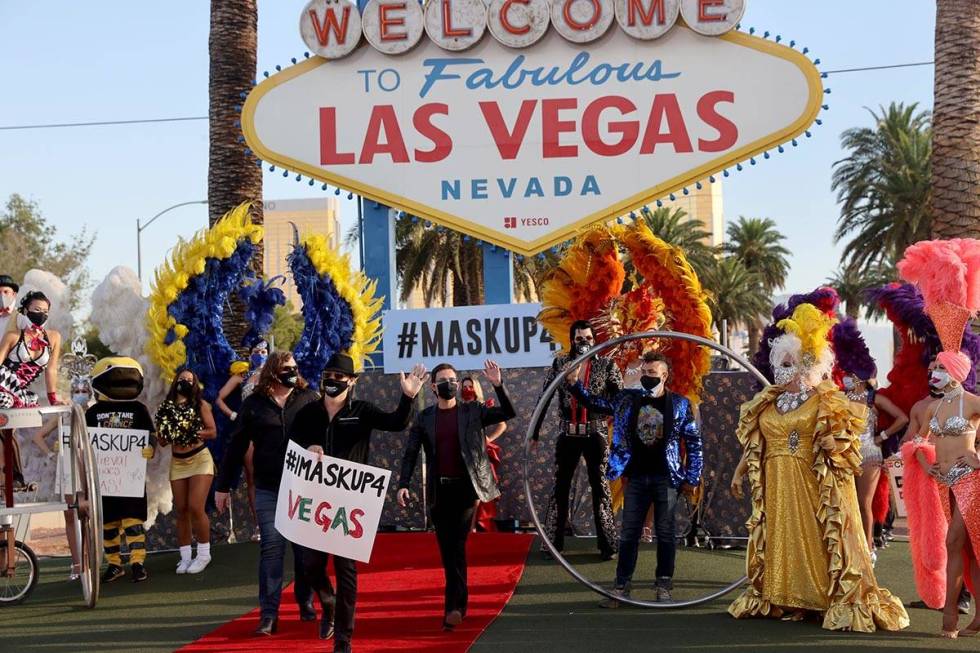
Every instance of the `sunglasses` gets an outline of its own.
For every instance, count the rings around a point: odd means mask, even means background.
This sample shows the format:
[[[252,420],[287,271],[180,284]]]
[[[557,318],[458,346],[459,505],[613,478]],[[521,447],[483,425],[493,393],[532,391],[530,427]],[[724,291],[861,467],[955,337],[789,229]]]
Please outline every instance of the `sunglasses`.
[[[322,374],[321,379],[342,381],[347,379],[347,377],[344,373],[327,371]]]
[[[297,366],[285,366],[281,368],[281,372],[296,372],[297,370]]]
[[[586,336],[588,337],[577,337],[575,340],[576,343],[583,343],[594,342],[594,337],[590,336]]]

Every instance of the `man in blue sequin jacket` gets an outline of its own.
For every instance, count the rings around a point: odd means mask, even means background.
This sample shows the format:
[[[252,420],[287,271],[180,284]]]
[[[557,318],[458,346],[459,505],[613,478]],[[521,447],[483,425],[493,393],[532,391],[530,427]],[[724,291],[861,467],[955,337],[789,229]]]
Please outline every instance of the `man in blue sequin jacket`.
[[[700,482],[703,463],[702,440],[691,403],[687,398],[670,392],[666,387],[670,372],[670,360],[660,353],[650,351],[644,355],[641,367],[641,388],[624,389],[610,399],[592,395],[578,380],[578,370],[572,370],[567,377],[571,391],[590,411],[612,415],[614,419],[614,431],[607,475],[609,479],[626,477],[623,514],[614,595],[629,597],[631,578],[635,569],[642,526],[649,507],[653,504],[657,545],[656,589],[658,602],[670,602],[676,550],[675,529],[675,510],[679,491],[691,496]],[[606,599],[600,604],[604,607],[619,607],[620,601]]]

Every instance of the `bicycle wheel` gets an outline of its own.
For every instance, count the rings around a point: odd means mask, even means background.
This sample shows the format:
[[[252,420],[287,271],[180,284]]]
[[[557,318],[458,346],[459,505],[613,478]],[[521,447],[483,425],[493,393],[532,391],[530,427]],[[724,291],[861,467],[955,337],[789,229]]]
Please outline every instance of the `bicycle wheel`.
[[[87,606],[91,608],[97,604],[100,586],[99,575],[103,556],[102,535],[103,528],[101,495],[95,458],[88,435],[83,411],[76,405],[72,409],[70,443],[72,454],[71,458],[76,494],[75,508],[77,517],[76,533],[80,536],[81,578],[82,593]]]
[[[0,558],[3,562],[0,571],[0,605],[16,605],[28,598],[37,585],[39,572],[38,562],[35,554],[27,545],[20,541],[15,542],[15,549],[14,568],[12,574],[6,569],[7,541],[4,537],[0,543]]]

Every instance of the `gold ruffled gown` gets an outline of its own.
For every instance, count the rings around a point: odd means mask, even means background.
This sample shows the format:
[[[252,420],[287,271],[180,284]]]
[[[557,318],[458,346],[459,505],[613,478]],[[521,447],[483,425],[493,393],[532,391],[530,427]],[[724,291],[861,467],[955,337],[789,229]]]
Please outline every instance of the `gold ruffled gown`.
[[[899,598],[877,585],[861,521],[853,475],[860,472],[861,461],[859,435],[864,421],[863,409],[849,402],[833,383],[827,381],[816,388],[812,396],[802,406],[784,415],[777,411],[775,401],[781,390],[769,386],[743,406],[737,436],[748,453],[747,475],[751,489],[752,512],[747,524],[749,539],[746,562],[749,586],[727,611],[736,618],[777,617],[800,610],[822,613],[824,629],[872,632],[877,629],[898,630],[909,626],[909,618]],[[839,443],[848,445],[842,451],[827,452],[816,446],[816,439],[831,433]]]

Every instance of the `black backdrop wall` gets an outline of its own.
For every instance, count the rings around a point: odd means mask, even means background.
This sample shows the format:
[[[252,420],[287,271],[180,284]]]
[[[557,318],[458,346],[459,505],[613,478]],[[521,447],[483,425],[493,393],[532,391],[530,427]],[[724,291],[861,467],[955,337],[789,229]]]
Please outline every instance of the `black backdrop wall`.
[[[729,482],[741,452],[734,435],[740,405],[756,392],[757,384],[748,373],[716,371],[707,376],[701,407],[705,462],[705,486],[702,527],[715,536],[745,536],[744,523],[748,515],[748,503],[735,501],[728,492]],[[523,443],[530,418],[542,390],[547,369],[509,370],[506,380],[518,416],[508,424],[508,430],[498,441],[504,451],[500,475],[501,496],[497,516],[526,522],[530,520],[523,484]],[[374,433],[370,463],[394,471],[381,524],[389,527],[422,528],[424,523],[419,503],[404,509],[398,507],[395,498],[402,454],[407,442],[407,433]],[[554,403],[542,426],[540,444],[532,453],[530,485],[541,519],[553,485],[553,460],[557,421]],[[384,408],[394,408],[400,391],[397,376],[370,372],[363,375],[357,384],[357,397],[373,402]],[[572,529],[581,536],[593,534],[589,488],[582,466],[573,484]],[[255,530],[248,508],[244,486],[233,495],[235,534],[239,541],[250,539]],[[172,515],[159,516],[149,535],[149,546],[154,549],[176,547],[176,535]],[[228,514],[212,517],[213,540],[221,543],[229,538]],[[421,497],[421,471],[417,468],[412,485],[412,491]],[[689,524],[689,509],[678,510],[678,518],[684,527]],[[427,387],[423,392],[425,401],[433,401]],[[492,393],[488,383],[484,388]]]

